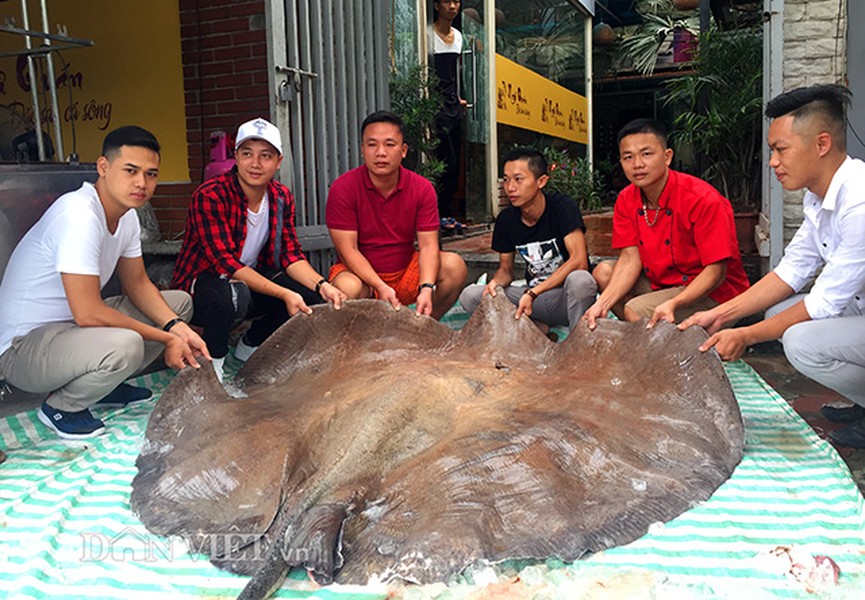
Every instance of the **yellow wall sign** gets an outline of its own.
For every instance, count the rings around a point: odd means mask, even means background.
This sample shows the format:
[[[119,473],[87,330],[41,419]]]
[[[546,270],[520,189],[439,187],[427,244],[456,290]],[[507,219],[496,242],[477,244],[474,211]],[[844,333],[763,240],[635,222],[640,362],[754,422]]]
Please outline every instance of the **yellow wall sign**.
[[[189,181],[185,108],[178,0],[150,0],[143,2],[108,0],[49,0],[47,13],[51,33],[56,33],[58,25],[64,26],[70,37],[94,40],[94,46],[67,48],[53,55],[64,153],[68,155],[73,149],[73,140],[81,162],[95,162],[101,152],[101,144],[106,133],[122,125],[139,125],[153,132],[162,145],[160,182]],[[17,53],[25,48],[25,38],[15,34],[0,32],[0,62],[0,141],[34,122],[30,77],[25,56]],[[53,140],[54,130],[47,92],[47,71],[42,60],[36,60],[40,67],[38,91],[43,129]],[[23,28],[21,2],[2,2],[0,6],[0,23],[13,18],[16,27]],[[30,30],[42,29],[40,2],[30,2]],[[41,40],[35,39],[34,46],[41,45]]]
[[[497,106],[496,119],[498,123],[509,125],[588,145],[587,98],[572,91],[498,54],[496,58],[497,96]]]

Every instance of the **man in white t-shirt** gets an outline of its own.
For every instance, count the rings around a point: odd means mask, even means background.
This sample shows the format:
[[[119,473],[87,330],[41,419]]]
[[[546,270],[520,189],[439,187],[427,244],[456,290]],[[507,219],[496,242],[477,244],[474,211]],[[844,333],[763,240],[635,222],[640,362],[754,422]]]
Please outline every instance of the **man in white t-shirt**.
[[[104,140],[102,154],[96,163],[98,179],[58,198],[15,248],[0,285],[0,373],[10,385],[28,392],[49,394],[39,410],[38,418],[65,439],[82,439],[102,434],[105,425],[88,410],[94,405],[124,405],[149,397],[151,391],[121,383],[164,353],[165,364],[178,370],[188,366],[199,368],[198,357],[211,358],[204,342],[185,322],[193,312],[189,295],[179,291],[160,292],[147,276],[141,253],[140,227],[136,211],[151,198],[156,188],[160,161],[159,145],[152,133],[132,125],[111,131]],[[116,271],[125,295],[103,299],[100,291]]]
[[[696,324],[705,328],[712,336],[700,347],[703,352],[714,346],[725,361],[740,358],[748,345],[781,338],[787,358],[797,370],[855,403],[848,407],[823,406],[822,412],[828,419],[849,425],[829,435],[836,444],[865,449],[865,163],[846,154],[846,111],[851,99],[849,90],[839,85],[817,85],[788,91],[767,103],[765,114],[772,120],[767,134],[771,154],[770,165],[785,190],[807,189],[804,198],[804,221],[787,247],[779,265],[746,292],[708,311],[696,313],[678,326],[682,329]],[[749,326],[718,331],[723,325],[767,308],[765,320]],[[809,292],[800,292],[813,281]]]

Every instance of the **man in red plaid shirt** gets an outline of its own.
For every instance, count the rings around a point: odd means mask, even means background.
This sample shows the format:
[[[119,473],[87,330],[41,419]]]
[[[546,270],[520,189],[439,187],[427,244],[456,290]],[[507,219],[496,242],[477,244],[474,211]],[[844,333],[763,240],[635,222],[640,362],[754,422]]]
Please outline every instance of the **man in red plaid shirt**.
[[[317,272],[305,258],[296,235],[294,198],[288,188],[273,180],[283,159],[280,131],[265,119],[258,118],[239,126],[235,143],[236,166],[230,171],[205,182],[194,193],[188,212],[185,238],[175,268],[171,286],[189,291],[193,295],[194,311],[192,323],[203,327],[203,337],[210,350],[216,372],[221,377],[230,332],[242,319],[256,319],[237,345],[234,357],[245,361],[263,341],[291,316],[299,312],[312,313],[310,305],[331,301],[337,309],[347,297]]]

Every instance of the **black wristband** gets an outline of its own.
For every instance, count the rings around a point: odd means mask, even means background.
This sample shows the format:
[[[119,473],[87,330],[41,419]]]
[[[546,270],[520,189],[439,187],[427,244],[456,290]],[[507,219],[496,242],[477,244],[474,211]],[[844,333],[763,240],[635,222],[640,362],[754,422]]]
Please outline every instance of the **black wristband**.
[[[169,332],[172,327],[184,320],[180,317],[175,317],[164,324],[162,328],[164,332]]]
[[[435,292],[436,288],[435,284],[431,283],[421,283],[418,288],[418,293],[420,293],[424,288],[428,288]]]
[[[536,300],[538,296],[538,294],[534,292],[531,288],[527,288],[524,292],[524,295],[528,295],[533,299],[531,300]]]
[[[323,278],[317,282],[314,289],[315,293],[320,293],[321,286],[325,284],[326,283],[330,283],[328,279],[327,278]]]

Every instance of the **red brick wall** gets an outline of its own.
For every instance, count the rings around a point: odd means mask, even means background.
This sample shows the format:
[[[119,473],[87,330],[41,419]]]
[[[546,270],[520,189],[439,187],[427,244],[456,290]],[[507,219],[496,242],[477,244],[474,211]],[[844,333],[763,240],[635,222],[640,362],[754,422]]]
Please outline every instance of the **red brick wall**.
[[[185,229],[185,213],[191,193],[202,180],[204,168],[209,161],[209,143],[211,131],[224,130],[232,137],[240,123],[251,118],[269,115],[264,0],[179,0],[190,179],[190,184],[161,184],[152,202],[164,237],[170,239],[177,237]]]

